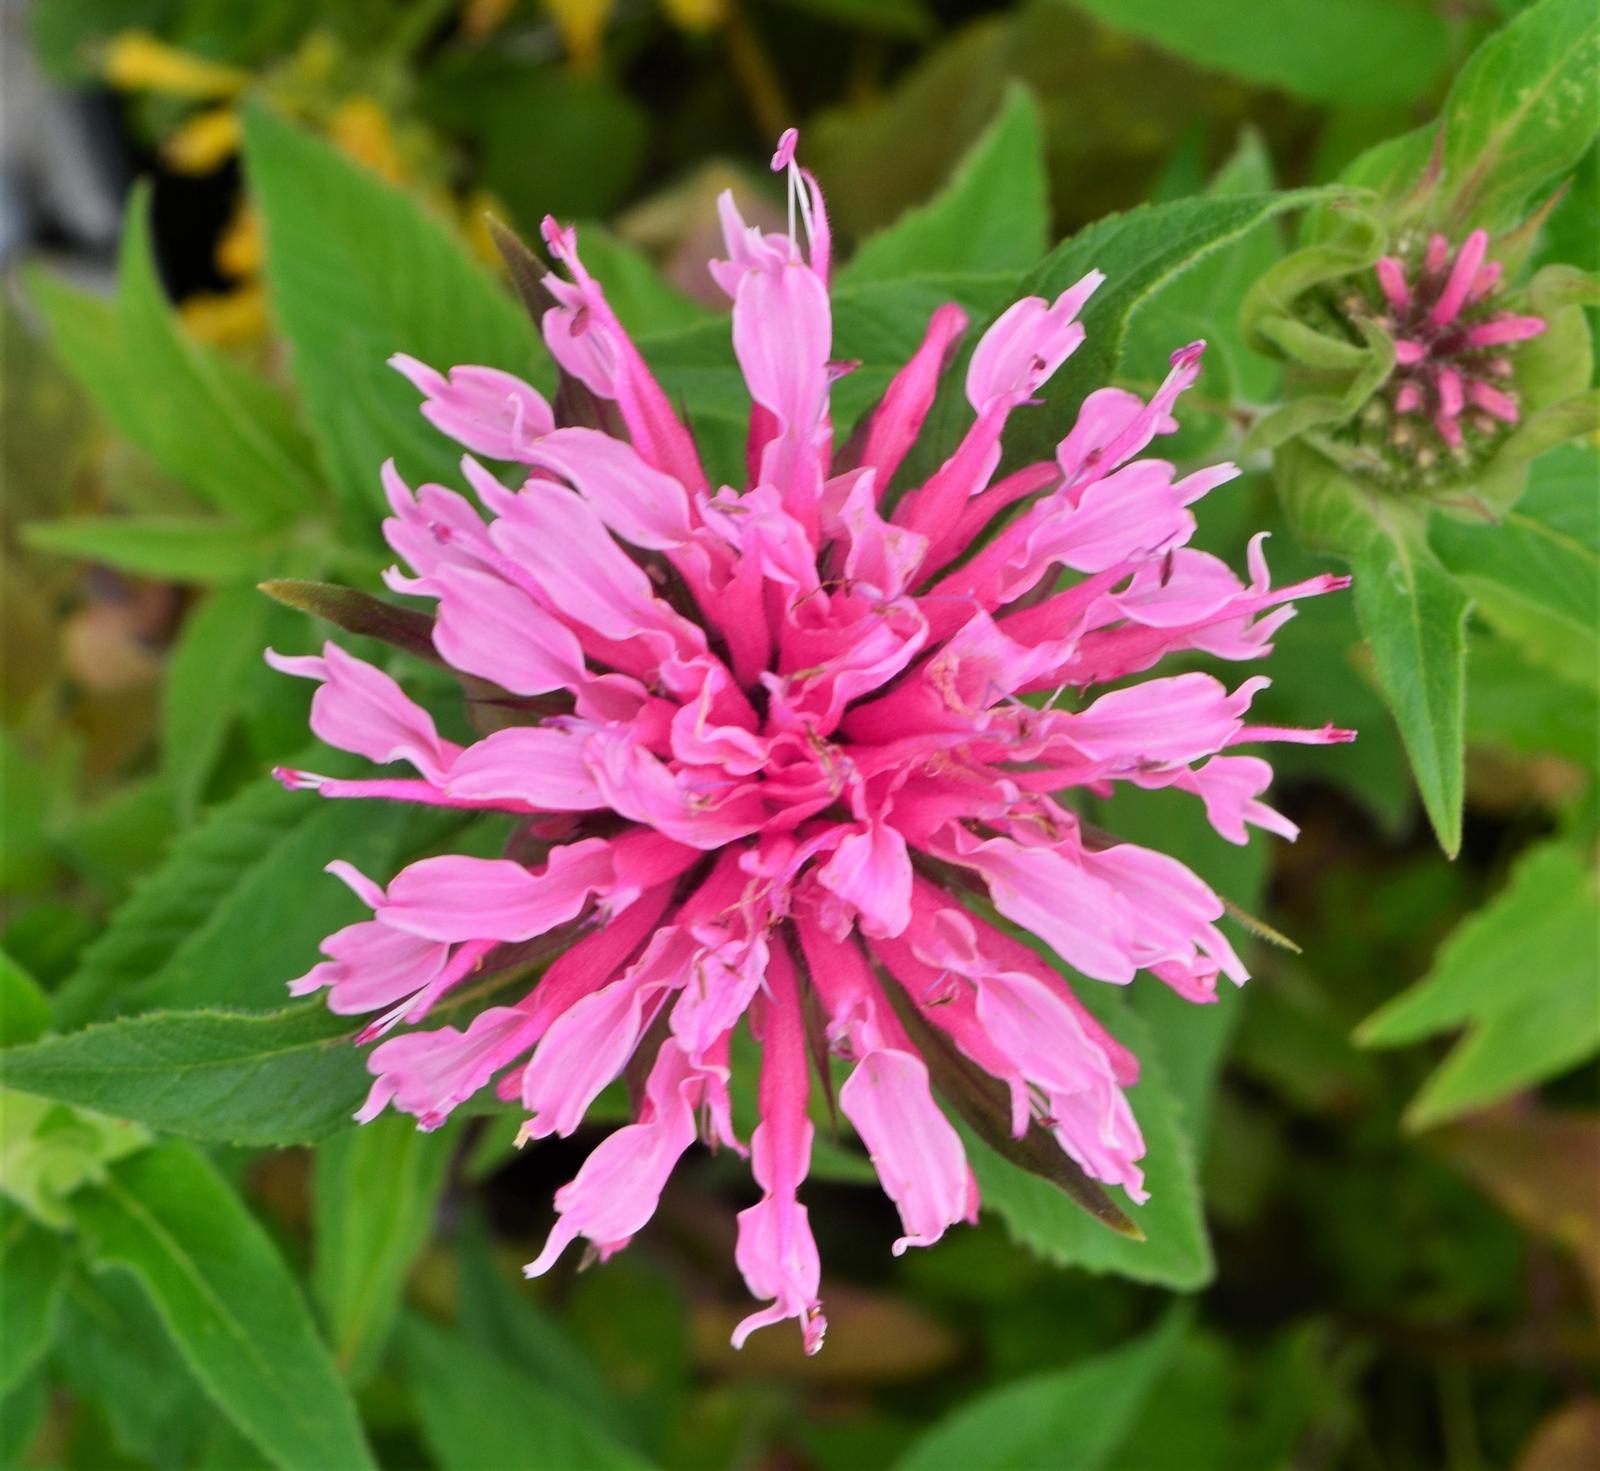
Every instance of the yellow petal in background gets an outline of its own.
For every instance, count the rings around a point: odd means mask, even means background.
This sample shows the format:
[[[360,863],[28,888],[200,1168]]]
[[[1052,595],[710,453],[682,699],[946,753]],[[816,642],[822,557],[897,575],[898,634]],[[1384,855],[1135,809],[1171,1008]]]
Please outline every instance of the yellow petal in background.
[[[263,256],[263,243],[259,216],[247,202],[241,202],[218,240],[215,255],[216,266],[221,273],[233,279],[250,278],[259,273]]]
[[[191,52],[170,46],[145,31],[125,31],[111,40],[105,51],[102,68],[105,79],[117,89],[150,91],[199,99],[231,97],[243,89],[250,80],[249,73],[239,68],[215,62]]]
[[[388,116],[380,105],[370,97],[354,96],[341,103],[330,116],[328,127],[330,138],[341,150],[380,177],[391,183],[403,183],[406,174]]]
[[[514,7],[516,0],[465,0],[460,20],[460,29],[465,38],[472,41],[481,41],[499,28]]]
[[[690,32],[705,32],[720,26],[727,17],[730,0],[661,0],[662,7],[670,21],[680,29]]]
[[[264,288],[259,283],[251,283],[226,293],[197,293],[184,300],[178,310],[186,330],[196,339],[214,346],[237,346],[258,341],[267,333],[268,323]]]
[[[607,22],[613,10],[613,0],[544,0],[545,6],[561,34],[573,66],[581,70],[589,70],[597,63],[601,50],[601,39]]]
[[[197,175],[211,172],[237,152],[240,138],[240,124],[237,112],[229,105],[204,110],[187,119],[163,142],[161,150],[164,161],[174,172]]]

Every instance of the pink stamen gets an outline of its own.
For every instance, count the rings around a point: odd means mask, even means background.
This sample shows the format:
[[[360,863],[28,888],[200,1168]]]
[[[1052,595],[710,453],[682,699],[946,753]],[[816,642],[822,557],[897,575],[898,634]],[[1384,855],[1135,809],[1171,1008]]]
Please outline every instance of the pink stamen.
[[[1376,272],[1383,294],[1391,306],[1397,309],[1403,309],[1410,303],[1411,295],[1401,264],[1396,258],[1386,256],[1379,259],[1376,265]]]
[[[1514,398],[1504,392],[1480,381],[1472,381],[1467,388],[1467,398],[1475,406],[1507,424],[1518,422],[1519,414]]]
[[[1444,288],[1430,313],[1429,320],[1437,326],[1446,325],[1455,320],[1465,302],[1485,259],[1488,243],[1487,232],[1480,229],[1472,233],[1463,244]]]
[[[1396,361],[1403,366],[1414,366],[1422,362],[1427,355],[1427,349],[1423,343],[1407,339],[1396,339],[1395,344]]]
[[[1475,348],[1508,344],[1531,339],[1540,335],[1546,330],[1546,323],[1541,317],[1505,315],[1473,327],[1465,333],[1465,347]]]
[[[1444,271],[1449,262],[1450,256],[1449,242],[1443,234],[1435,233],[1429,239],[1424,260],[1424,270],[1431,276],[1437,276]]]
[[[776,151],[772,156],[770,168],[774,172],[781,172],[793,163],[799,136],[798,129],[792,127],[787,129],[781,134]]]
[[[1399,387],[1394,402],[1395,411],[1400,414],[1414,414],[1422,408],[1422,395],[1419,386],[1413,382],[1406,382]]]

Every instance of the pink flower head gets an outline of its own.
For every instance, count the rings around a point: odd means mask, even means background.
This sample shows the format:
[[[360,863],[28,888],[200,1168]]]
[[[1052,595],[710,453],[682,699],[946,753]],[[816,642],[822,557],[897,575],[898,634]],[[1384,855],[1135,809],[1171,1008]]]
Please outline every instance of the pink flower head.
[[[1395,339],[1396,365],[1387,394],[1398,421],[1391,436],[1397,448],[1413,447],[1424,469],[1438,453],[1426,443],[1417,444],[1417,426],[1429,426],[1446,451],[1461,451],[1469,432],[1480,437],[1494,436],[1519,419],[1518,403],[1507,382],[1512,372],[1505,348],[1542,334],[1547,324],[1540,318],[1497,310],[1493,299],[1502,274],[1501,264],[1486,259],[1489,243],[1487,232],[1477,229],[1454,252],[1445,236],[1434,233],[1421,248],[1378,260],[1375,273],[1385,309],[1380,321]]]
[[[735,1333],[794,1318],[810,1351],[824,1335],[819,1259],[802,1196],[813,1139],[811,1058],[826,1049],[845,1061],[839,1096],[904,1224],[895,1251],[928,1244],[978,1211],[978,1186],[937,1091],[952,1060],[989,1073],[1009,1102],[998,1128],[1047,1133],[1083,1174],[1143,1200],[1142,1139],[1128,1095],[1139,1065],[1079,1001],[1067,974],[1125,986],[1142,970],[1196,1002],[1247,974],[1218,925],[1224,902],[1180,862],[1083,827],[1069,795],[1127,784],[1187,793],[1230,842],[1252,825],[1292,837],[1295,829],[1261,800],[1271,769],[1238,745],[1349,738],[1250,723],[1257,678],[1232,685],[1197,671],[1138,679],[1169,653],[1259,659],[1296,599],[1343,586],[1329,576],[1274,590],[1258,538],[1246,579],[1189,546],[1196,501],[1237,473],[1228,465],[1184,476],[1147,452],[1198,371],[1201,343],[1175,353],[1171,376],[1148,403],[1118,388],[1090,394],[1051,458],[996,479],[1002,432],[1084,338],[1078,314],[1102,277],[1014,305],[980,337],[965,376],[971,423],[945,462],[897,499],[886,493],[927,415],[966,318],[946,307],[845,451],[835,456],[828,227],[821,193],[785,135],[773,164],[787,174],[795,226],[784,236],[747,228],[730,196],[720,202],[727,254],[711,270],[732,301],[732,340],[752,397],[745,487],[709,485],[691,435],[581,263],[575,233],[548,222],[544,237],[560,266],[541,325],[552,356],[619,432],[576,426],[505,375],[396,362],[425,395],[424,413],[468,449],[526,467],[508,486],[468,456],[462,470],[479,504],[437,485],[412,491],[387,467],[394,589],[432,601],[437,655],[470,681],[499,728],[464,746],[449,741],[392,677],[336,649],[273,663],[317,683],[312,728],[328,743],[404,770],[357,781],[281,772],[292,789],[511,813],[518,825],[506,858],[425,857],[380,886],[341,866],[371,917],[334,934],[296,994],[325,987],[337,1012],[377,1012],[368,1037],[417,1021],[462,987],[555,956],[531,991],[455,1027],[397,1032],[375,1049],[365,1119],[391,1105],[431,1128],[487,1084],[525,1109],[524,1139],[573,1132],[600,1091],[628,1074],[637,1109],[556,1196],[557,1224],[529,1273],[542,1273],[580,1236],[606,1257],[647,1225],[675,1163],[698,1136],[748,1155],[761,1198],[739,1215],[737,1263],[759,1306]],[[760,1044],[759,1124],[746,1145],[730,1123],[730,1043],[742,1027]]]

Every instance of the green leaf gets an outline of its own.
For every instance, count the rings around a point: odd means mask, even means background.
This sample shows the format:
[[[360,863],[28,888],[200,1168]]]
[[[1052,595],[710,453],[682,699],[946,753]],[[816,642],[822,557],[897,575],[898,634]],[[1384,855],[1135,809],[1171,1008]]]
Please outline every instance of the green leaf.
[[[1195,63],[1314,100],[1359,107],[1409,101],[1424,94],[1449,61],[1448,33],[1440,16],[1427,7],[1384,0],[1068,0],[1113,28],[1127,31]]]
[[[527,376],[545,357],[520,307],[474,262],[449,228],[425,214],[415,200],[382,182],[330,146],[258,105],[245,113],[246,164],[252,195],[261,212],[267,244],[267,276],[274,311],[292,352],[293,368],[325,465],[348,513],[365,527],[384,504],[378,471],[391,455],[407,480],[448,480],[457,473],[460,449],[421,419],[416,390],[385,362],[395,352],[406,352],[443,371],[459,363],[487,364]]]
[[[967,1146],[985,1208],[995,1210],[1005,1221],[1013,1238],[1049,1262],[1108,1272],[1185,1291],[1202,1287],[1213,1277],[1213,1260],[1201,1209],[1194,1148],[1182,1104],[1174,1092],[1162,1050],[1148,1023],[1108,986],[1080,983],[1075,989],[1082,1000],[1141,1061],[1141,1077],[1127,1094],[1148,1148],[1142,1163],[1151,1199],[1141,1206],[1116,1198],[1145,1239],[1135,1240],[1107,1230],[1052,1184],[1008,1162],[967,1134]]]
[[[1109,1463],[1184,1335],[1188,1315],[1174,1310],[1153,1331],[1117,1349],[1085,1359],[1066,1367],[1020,1379],[967,1401],[921,1435],[895,1464],[896,1471],[1039,1471],[1045,1467],[1070,1467],[1072,1471],[1096,1471]]]
[[[10,1393],[49,1350],[55,1336],[57,1316],[70,1255],[63,1236],[33,1220],[25,1211],[8,1200],[0,1199],[0,1336],[0,1393]]]
[[[0,1048],[8,1048],[34,1040],[48,1031],[51,1025],[51,1011],[47,997],[30,974],[9,955],[0,950]]]
[[[1586,974],[1574,984],[1540,987],[1519,1007],[1497,1012],[1479,1021],[1424,1084],[1405,1113],[1405,1124],[1412,1130],[1424,1129],[1501,1101],[1522,1090],[1576,1066],[1600,1052],[1600,972],[1593,963],[1592,941],[1597,916],[1589,914],[1590,962]]]
[[[1020,293],[1052,298],[1094,268],[1108,277],[1079,316],[1086,328],[1086,339],[1041,392],[1042,405],[1017,414],[1007,438],[1007,463],[1017,464],[1051,457],[1084,396],[1109,382],[1118,363],[1130,319],[1163,288],[1224,247],[1245,236],[1271,218],[1331,195],[1333,191],[1303,190],[1285,193],[1228,195],[1185,199],[1140,208],[1094,222],[1062,244],[1023,281]]]
[[[1476,50],[1455,80],[1442,113],[1441,194],[1457,232],[1476,226],[1495,229],[1513,221],[1537,190],[1547,187],[1576,164],[1594,139],[1600,117],[1600,14],[1590,0],[1542,0],[1526,9]]]
[[[350,1021],[332,1015],[318,1002],[266,1014],[235,1014],[209,1011],[157,1012],[96,1025],[5,1052],[2,1071],[8,1086],[147,1124],[164,1132],[201,1140],[250,1145],[283,1145],[313,1142],[347,1126],[369,1083]]]
[[[459,814],[444,816],[391,804],[326,802],[312,795],[286,793],[268,778],[244,789],[179,839],[164,862],[114,914],[108,927],[84,953],[80,966],[56,997],[61,1025],[71,1027],[92,1019],[157,1007],[272,1006],[282,1001],[285,985],[312,965],[321,939],[335,928],[364,916],[364,907],[321,869],[336,857],[385,878],[404,859],[462,825]],[[334,774],[352,769],[345,758],[327,752],[318,769]]]
[[[454,1334],[412,1314],[402,1321],[398,1338],[401,1361],[420,1415],[425,1439],[443,1471],[546,1471],[553,1467],[582,1467],[586,1471],[633,1471],[647,1464],[612,1438],[602,1424],[576,1415],[564,1398],[550,1391],[538,1380]]]
[[[1429,975],[1370,1017],[1357,1031],[1357,1040],[1367,1046],[1395,1046],[1466,1025],[1469,1032],[1424,1085],[1406,1115],[1411,1127],[1425,1127],[1490,1103],[1574,1065],[1600,1047],[1600,965],[1594,938],[1600,930],[1600,896],[1595,873],[1578,850],[1555,840],[1530,850],[1519,862],[1506,886],[1486,906],[1461,924],[1440,949]]]
[[[1460,845],[1463,793],[1466,616],[1471,600],[1434,554],[1427,539],[1427,506],[1374,492],[1302,442],[1281,447],[1275,458],[1276,478],[1296,534],[1309,546],[1337,552],[1352,564],[1355,609],[1385,700],[1394,716],[1426,810],[1444,851],[1453,857]]]
[[[362,1382],[375,1366],[398,1312],[407,1273],[431,1226],[451,1152],[453,1138],[445,1132],[423,1133],[411,1119],[388,1114],[358,1129],[348,1130],[326,1141],[316,1153],[312,1180],[315,1208],[313,1291],[329,1326],[332,1344],[341,1369],[352,1382]]]
[[[151,515],[123,517],[74,517],[32,523],[22,528],[22,541],[30,548],[99,563],[140,576],[202,584],[223,583],[256,577],[280,558],[283,544],[257,530],[218,519]]]
[[[1397,721],[1427,813],[1445,853],[1453,857],[1460,846],[1463,793],[1466,614],[1471,600],[1430,551],[1422,523],[1403,507],[1383,505],[1378,530],[1351,553],[1357,615],[1387,701]]]
[[[150,1299],[191,1371],[215,1402],[284,1471],[374,1467],[353,1406],[295,1282],[264,1231],[202,1155],[186,1144],[165,1143],[114,1166],[106,1183],[75,1200],[77,1222],[96,1268],[117,1268],[132,1274]]]
[[[120,257],[118,299],[113,307],[41,272],[31,278],[31,295],[64,362],[118,431],[168,473],[220,510],[251,526],[267,526],[316,510],[320,502],[310,452],[286,400],[274,388],[184,335],[166,300],[149,247],[149,191],[140,188],[131,198]]]
[[[1364,1046],[1401,1046],[1485,1016],[1516,1008],[1540,990],[1592,981],[1596,974],[1594,937],[1600,912],[1595,876],[1578,851],[1554,840],[1540,845],[1523,855],[1504,888],[1443,943],[1427,976],[1368,1018],[1357,1031],[1357,1040]]]
[[[188,614],[169,659],[162,699],[162,759],[180,821],[191,822],[242,702],[248,679],[261,657],[265,642],[266,606],[255,589],[246,585],[217,589]]]
[[[1502,636],[1518,645],[1529,660],[1575,684],[1600,690],[1600,501],[1594,492],[1600,484],[1600,453],[1576,443],[1536,460],[1527,490],[1499,524],[1474,526],[1441,518],[1434,522],[1430,538],[1436,553],[1474,600],[1476,612]]]
[[[944,189],[925,204],[909,211],[894,224],[867,239],[838,275],[838,286],[924,273],[980,273],[1027,269],[1046,251],[1049,211],[1039,109],[1027,89],[1015,85],[1007,94],[994,121],[961,160]]]

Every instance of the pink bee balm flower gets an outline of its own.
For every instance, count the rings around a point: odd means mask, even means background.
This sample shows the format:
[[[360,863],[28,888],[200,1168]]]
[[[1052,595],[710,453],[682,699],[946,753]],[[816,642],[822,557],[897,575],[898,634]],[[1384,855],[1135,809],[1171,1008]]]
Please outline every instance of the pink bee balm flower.
[[[1448,451],[1463,447],[1465,424],[1481,435],[1493,435],[1519,419],[1518,403],[1507,385],[1513,371],[1505,348],[1544,333],[1544,319],[1496,310],[1492,300],[1502,274],[1501,263],[1487,260],[1488,233],[1476,230],[1453,253],[1445,235],[1432,234],[1409,270],[1400,257],[1385,256],[1376,263],[1376,276],[1386,309],[1380,323],[1395,337],[1396,369],[1390,380],[1390,404],[1401,421],[1412,417],[1431,426]],[[1402,425],[1395,429],[1396,445],[1404,448],[1413,433]]]
[[[392,1105],[430,1128],[490,1082],[524,1109],[523,1139],[573,1133],[600,1092],[628,1071],[637,1091],[635,1120],[606,1139],[556,1197],[557,1222],[529,1274],[543,1273],[580,1236],[605,1258],[647,1225],[675,1163],[699,1136],[749,1155],[761,1199],[740,1214],[736,1261],[760,1307],[734,1333],[795,1318],[809,1352],[821,1345],[820,1264],[802,1196],[812,1146],[810,1058],[824,1046],[849,1064],[839,1095],[904,1223],[895,1251],[928,1245],[979,1208],[961,1137],[934,1098],[939,1071],[916,1036],[994,1078],[1006,1129],[1047,1134],[1080,1172],[1141,1202],[1143,1141],[1126,1093],[1139,1067],[1014,925],[1089,980],[1127,985],[1141,969],[1195,1002],[1247,973],[1218,925],[1223,901],[1180,862],[1088,829],[1065,801],[1068,791],[1171,787],[1200,800],[1218,833],[1242,844],[1248,823],[1293,838],[1295,828],[1260,800],[1271,769],[1235,748],[1268,741],[1340,742],[1349,731],[1269,728],[1249,720],[1260,678],[1229,686],[1198,671],[1140,679],[1167,655],[1197,650],[1233,662],[1262,658],[1295,599],[1344,586],[1330,575],[1274,590],[1258,537],[1246,581],[1189,543],[1197,500],[1238,473],[1227,464],[1183,477],[1147,451],[1198,371],[1201,343],[1184,348],[1151,402],[1110,387],[1090,395],[1051,459],[996,479],[1002,431],[1084,338],[1077,314],[1102,277],[1013,305],[977,341],[965,379],[971,426],[932,476],[897,496],[890,485],[927,415],[965,316],[947,305],[848,448],[836,449],[829,409],[833,356],[825,204],[786,134],[777,153],[800,232],[761,234],[722,197],[727,256],[710,269],[732,300],[732,341],[752,398],[745,489],[711,484],[690,434],[581,262],[574,233],[547,221],[544,238],[567,276],[550,275],[542,331],[586,422],[615,425],[616,436],[569,422],[529,386],[483,368],[395,364],[425,394],[423,413],[467,448],[521,466],[514,486],[464,458],[477,505],[436,484],[412,491],[387,467],[394,590],[432,601],[437,655],[474,683],[503,727],[464,747],[446,739],[392,678],[337,649],[272,662],[317,684],[312,727],[325,742],[410,771],[355,781],[280,771],[290,788],[516,814],[511,857],[431,856],[380,885],[335,864],[372,916],[330,937],[296,994],[326,987],[334,1011],[376,1013],[368,1038],[414,1022],[471,978],[555,957],[522,1000],[481,1010],[465,1029],[406,1030],[375,1047],[363,1120]],[[742,1026],[760,1043],[759,1122],[747,1144],[736,1137],[729,1102],[730,1042]]]

